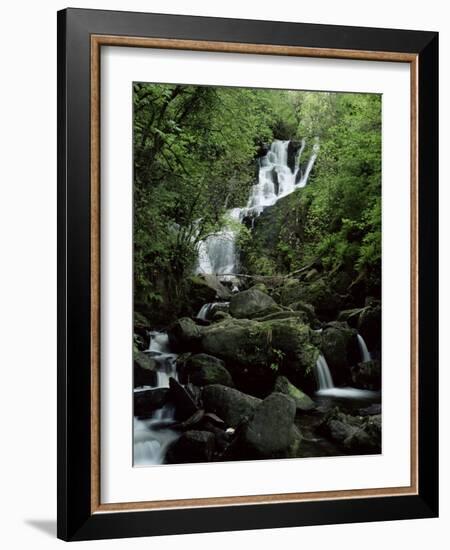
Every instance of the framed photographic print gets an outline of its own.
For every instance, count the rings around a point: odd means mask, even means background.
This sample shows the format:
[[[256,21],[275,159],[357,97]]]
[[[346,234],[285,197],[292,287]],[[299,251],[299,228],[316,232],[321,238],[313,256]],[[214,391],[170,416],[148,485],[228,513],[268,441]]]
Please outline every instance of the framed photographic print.
[[[75,540],[430,517],[438,515],[437,270],[437,121],[438,35],[433,32],[363,28],[73,9],[58,12],[58,206],[59,210],[58,537]]]

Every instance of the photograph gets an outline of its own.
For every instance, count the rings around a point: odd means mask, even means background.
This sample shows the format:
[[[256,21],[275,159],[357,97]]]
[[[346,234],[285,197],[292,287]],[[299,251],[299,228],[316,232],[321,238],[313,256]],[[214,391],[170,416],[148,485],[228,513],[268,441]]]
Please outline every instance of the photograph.
[[[382,207],[382,94],[154,83],[132,82],[133,182],[133,333],[129,338],[133,351],[133,419],[133,467],[174,464],[333,457],[382,454]]]

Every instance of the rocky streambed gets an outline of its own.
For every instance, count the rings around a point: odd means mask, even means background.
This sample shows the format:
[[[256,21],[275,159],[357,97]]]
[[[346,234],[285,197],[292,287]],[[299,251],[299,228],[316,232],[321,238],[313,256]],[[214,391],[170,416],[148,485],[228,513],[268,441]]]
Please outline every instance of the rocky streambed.
[[[314,287],[294,279],[270,285],[259,283],[233,294],[218,281],[214,281],[215,302],[201,305],[198,316],[179,318],[163,331],[153,332],[141,315],[136,326],[134,366],[135,465],[328,456],[381,453],[381,416],[380,307],[378,302],[369,299],[365,307],[337,310],[334,321],[325,320],[316,314]],[[325,378],[319,376],[318,363],[326,372]]]

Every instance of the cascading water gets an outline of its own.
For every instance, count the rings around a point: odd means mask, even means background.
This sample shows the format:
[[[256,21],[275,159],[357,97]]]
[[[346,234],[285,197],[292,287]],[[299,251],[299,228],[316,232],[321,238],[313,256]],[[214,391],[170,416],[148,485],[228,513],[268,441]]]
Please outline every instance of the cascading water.
[[[212,303],[207,303],[202,306],[198,313],[196,317],[201,320],[205,321],[209,319],[213,313],[217,310],[223,310],[228,309],[229,302],[214,302]]]
[[[147,419],[134,418],[134,453],[133,460],[134,466],[144,466],[162,464],[168,447],[180,435],[169,427],[175,422],[175,411],[172,405],[167,404],[154,412],[151,418]],[[169,387],[169,381],[171,377],[178,380],[176,365],[177,354],[171,353],[167,333],[161,332],[151,332],[149,348],[145,351],[153,357],[157,365],[157,375],[155,388],[164,388]],[[145,391],[149,387],[137,387],[134,392]]]
[[[371,355],[363,338],[360,334],[357,334],[357,340],[361,355],[361,360],[362,362],[366,362],[371,361]]]
[[[236,248],[236,242],[237,232],[236,223],[242,223],[245,218],[249,217],[253,219],[261,214],[265,208],[273,205],[280,199],[290,194],[298,188],[305,187],[319,151],[318,141],[313,146],[313,150],[303,173],[301,166],[301,156],[305,147],[305,140],[303,140],[295,159],[294,171],[288,166],[288,155],[289,141],[274,140],[267,154],[259,159],[258,181],[251,189],[246,207],[230,209],[225,216],[225,228],[199,243],[198,272],[206,274],[215,274],[224,279],[238,273],[238,256]]]
[[[377,398],[380,394],[375,391],[364,390],[350,387],[335,387],[331,373],[327,362],[324,356],[321,353],[317,359],[315,371],[318,388],[319,388],[315,395],[326,397],[330,397],[348,399],[363,400]]]
[[[321,353],[317,359],[316,368],[316,373],[319,390],[328,390],[334,388],[334,385],[331,373],[325,358]]]

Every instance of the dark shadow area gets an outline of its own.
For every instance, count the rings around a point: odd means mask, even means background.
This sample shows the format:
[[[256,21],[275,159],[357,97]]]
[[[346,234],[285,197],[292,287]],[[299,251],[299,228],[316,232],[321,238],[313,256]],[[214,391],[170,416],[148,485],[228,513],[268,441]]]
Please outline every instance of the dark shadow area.
[[[56,538],[56,519],[29,519],[25,520],[26,524],[31,526],[49,536]]]

